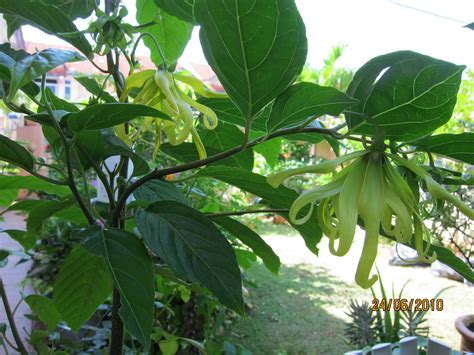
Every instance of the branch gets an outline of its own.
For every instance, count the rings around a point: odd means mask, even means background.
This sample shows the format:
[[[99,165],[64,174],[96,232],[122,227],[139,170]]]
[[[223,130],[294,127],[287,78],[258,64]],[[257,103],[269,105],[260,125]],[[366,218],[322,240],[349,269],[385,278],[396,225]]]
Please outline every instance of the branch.
[[[334,136],[334,130],[324,128],[310,127],[302,129],[298,127],[279,130],[263,137],[260,137],[250,142],[245,146],[239,146],[214,155],[202,160],[199,160],[184,164],[164,169],[155,170],[139,179],[129,186],[120,196],[115,209],[114,214],[115,218],[119,218],[121,212],[125,206],[128,198],[136,189],[145,183],[152,180],[159,179],[165,176],[194,169],[199,168],[231,156],[250,148],[264,141],[272,139],[281,136],[302,133],[316,133]]]
[[[76,141],[76,145],[81,152],[86,158],[89,162],[94,170],[96,172],[97,176],[104,186],[108,197],[111,208],[115,208],[115,201],[114,194],[107,178],[107,177],[101,168],[94,159],[89,153],[82,145],[77,142]]]
[[[211,218],[230,216],[240,216],[248,214],[267,213],[288,213],[290,209],[261,209],[259,210],[251,210],[235,211],[218,213],[206,214],[206,217]]]
[[[2,278],[0,276],[0,295],[2,299],[7,317],[8,321],[10,325],[11,332],[17,345],[17,349],[22,355],[26,355],[28,354],[16,327],[15,321],[10,307],[5,288],[3,282]]]
[[[71,147],[59,124],[56,120],[52,109],[50,103],[47,98],[45,94],[45,76],[43,74],[41,84],[41,92],[43,99],[45,103],[46,109],[57,132],[60,136],[65,150],[66,166],[68,175],[67,178],[67,184],[79,205],[89,224],[94,224],[95,220],[91,213],[86,206],[75,184],[72,165],[71,159],[71,155],[70,151]]]
[[[29,171],[30,174],[38,178],[48,182],[52,184],[59,185],[67,185],[69,184],[65,181],[58,180],[47,177],[38,173],[34,171]]]

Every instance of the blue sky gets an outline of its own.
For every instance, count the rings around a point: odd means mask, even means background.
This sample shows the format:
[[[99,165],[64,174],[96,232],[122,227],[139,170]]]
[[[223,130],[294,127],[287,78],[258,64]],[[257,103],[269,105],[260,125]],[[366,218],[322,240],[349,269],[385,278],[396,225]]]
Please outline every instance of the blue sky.
[[[407,49],[415,51],[459,64],[465,64],[474,69],[474,32],[461,26],[474,21],[474,0],[323,0],[295,0],[306,25],[309,48],[307,62],[314,66],[321,66],[331,47],[337,44],[343,44],[347,46],[339,65],[356,69],[374,56],[398,50]],[[183,61],[192,62],[205,62],[201,49],[196,29],[183,57]],[[28,27],[24,32],[26,40],[37,40],[38,31]],[[124,3],[129,10],[129,20],[134,21],[134,0],[125,0]],[[42,34],[41,39],[46,42],[58,42]],[[147,50],[142,48],[143,53]]]

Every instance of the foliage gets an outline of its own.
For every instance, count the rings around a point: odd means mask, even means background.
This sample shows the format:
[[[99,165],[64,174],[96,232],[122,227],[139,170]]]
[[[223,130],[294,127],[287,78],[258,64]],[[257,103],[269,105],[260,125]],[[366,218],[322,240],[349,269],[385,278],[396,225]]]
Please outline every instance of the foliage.
[[[423,167],[424,160],[408,159],[415,152],[419,155],[438,154],[470,164],[472,134],[430,135],[450,120],[455,105],[464,67],[407,50],[378,56],[359,68],[343,93],[344,84],[330,81],[339,75],[334,65],[342,50],[334,49],[318,82],[295,82],[304,67],[308,42],[304,24],[293,0],[229,2],[222,0],[138,1],[138,27],[123,22],[128,10],[117,1],[49,2],[4,0],[0,4],[0,12],[7,16],[10,33],[25,23],[65,40],[81,52],[48,49],[32,54],[12,49],[8,44],[0,46],[1,99],[10,110],[27,115],[26,119],[39,123],[52,150],[48,163],[36,157],[15,141],[0,135],[0,160],[30,172],[30,176],[0,176],[3,206],[27,213],[27,231],[8,231],[28,251],[36,245],[38,235],[51,218],[73,223],[74,232],[64,235],[70,245],[63,250],[66,255],[52,284],[52,299],[49,294],[29,299],[33,313],[51,329],[59,322],[86,338],[87,320],[99,315],[110,322],[99,322],[99,349],[107,346],[114,355],[124,351],[174,353],[190,346],[218,353],[213,330],[186,322],[196,316],[176,317],[177,312],[204,315],[207,326],[212,317],[222,318],[222,305],[242,314],[244,310],[241,269],[259,257],[273,273],[279,269],[279,259],[267,244],[237,219],[244,214],[274,213],[289,221],[290,225],[300,233],[310,251],[316,254],[323,234],[330,238],[331,251],[341,256],[348,252],[357,223],[368,231],[355,282],[369,288],[377,278],[369,275],[377,252],[379,232],[417,250],[420,259],[431,262],[437,257],[472,282],[473,270],[443,246],[429,246],[423,212],[416,199],[423,187],[434,201],[450,203],[471,220],[474,214],[473,210],[438,184],[439,169],[433,164]],[[268,144],[281,138],[316,143],[326,140],[337,150],[344,139],[363,143],[363,151],[347,154],[336,160],[266,176],[253,172],[255,150],[272,160],[279,151]],[[85,59],[113,79],[116,92],[105,94],[108,77],[102,84],[81,78],[79,82],[95,96],[83,107],[61,99],[46,89],[46,74],[61,64]],[[176,63],[197,23],[200,27],[200,39],[205,55],[226,93],[215,93],[189,73],[176,71]],[[286,178],[304,173],[326,174],[326,185],[301,192],[279,185]],[[225,185],[227,195],[240,190],[238,202],[203,201],[195,195],[201,183]],[[57,332],[35,331],[30,340],[40,352],[59,345]],[[151,50],[157,70],[140,70],[134,53],[141,39]],[[54,194],[47,200],[28,199],[12,205],[19,189],[41,190]],[[106,194],[100,202],[91,201],[90,173],[96,175]],[[89,18],[89,29],[79,32],[73,21],[78,17]],[[444,185],[467,184],[454,175],[441,181]],[[129,73],[120,73],[121,57],[129,63]],[[334,126],[321,118],[342,115]],[[105,56],[106,69],[97,64],[94,56]],[[104,302],[111,312],[100,315]],[[114,166],[109,159],[114,156],[119,160]],[[359,194],[350,194],[353,187],[360,189]],[[409,185],[409,174],[418,178]],[[73,274],[78,283],[67,282]],[[30,98],[24,103],[20,91]],[[345,168],[333,175],[341,163]],[[257,195],[258,204],[250,200]]]
[[[446,205],[433,217],[431,230],[434,237],[438,239],[440,243],[454,249],[457,254],[458,252],[469,266],[474,269],[474,263],[473,259],[474,251],[474,237],[472,234],[472,221],[468,219],[451,206],[450,205]],[[452,193],[456,195],[468,204],[472,199],[473,191],[472,187],[461,187]]]
[[[364,301],[359,303],[357,300],[351,300],[347,314],[351,320],[346,326],[344,336],[348,344],[352,345],[358,348],[363,348],[376,343],[376,336],[377,332],[376,323],[376,317],[374,314],[372,306],[368,302]]]

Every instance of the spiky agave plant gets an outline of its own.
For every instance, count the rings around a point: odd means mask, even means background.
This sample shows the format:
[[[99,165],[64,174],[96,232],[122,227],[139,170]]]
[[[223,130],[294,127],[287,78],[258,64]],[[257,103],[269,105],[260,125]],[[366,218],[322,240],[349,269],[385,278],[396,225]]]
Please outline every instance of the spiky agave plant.
[[[317,209],[317,219],[324,233],[329,239],[330,252],[337,256],[345,256],[351,248],[358,222],[362,222],[365,230],[365,240],[355,276],[356,283],[363,288],[369,288],[377,281],[377,275],[371,275],[371,270],[376,258],[380,230],[404,244],[413,240],[419,257],[409,261],[414,263],[421,262],[432,263],[436,258],[436,252],[429,256],[429,237],[420,214],[413,192],[405,180],[398,173],[392,164],[406,167],[425,181],[429,192],[434,198],[446,200],[454,205],[469,218],[474,219],[474,211],[458,199],[450,194],[424,170],[413,162],[393,154],[386,154],[383,149],[375,148],[355,152],[321,164],[283,171],[272,175],[267,178],[269,184],[276,187],[289,177],[304,173],[335,173],[331,182],[304,192],[295,200],[290,209],[290,221],[295,224],[303,224],[311,218],[315,203],[319,202]],[[352,162],[339,171],[335,172],[340,164]],[[307,213],[302,217],[302,210],[310,205]],[[424,235],[428,246],[424,248]]]
[[[376,316],[373,311],[371,306],[367,301],[359,302],[357,300],[351,299],[348,311],[346,313],[351,320],[345,324],[344,338],[348,344],[362,348],[367,346],[374,345],[377,341],[376,335],[377,331]]]

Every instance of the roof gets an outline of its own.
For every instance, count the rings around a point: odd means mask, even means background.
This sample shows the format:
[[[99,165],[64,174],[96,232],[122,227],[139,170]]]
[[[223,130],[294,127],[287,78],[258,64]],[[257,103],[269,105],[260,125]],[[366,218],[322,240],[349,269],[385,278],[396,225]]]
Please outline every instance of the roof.
[[[223,92],[224,90],[217,77],[209,65],[201,63],[191,63],[184,66],[178,65],[178,69],[183,69],[188,71],[216,91]],[[67,63],[52,70],[49,74],[56,75],[68,75],[85,74],[90,75],[101,74],[101,71],[94,66],[89,60],[83,60],[85,61],[77,62]],[[54,45],[42,43],[30,42],[25,42],[25,50],[30,53],[43,50],[50,48],[55,48],[65,50],[75,50],[74,47],[66,45]],[[156,67],[149,56],[138,56],[138,59],[141,69],[152,69]],[[94,55],[94,63],[105,70],[107,66],[106,59],[104,56]],[[129,69],[128,63],[122,55],[120,62],[120,70],[124,73],[128,73]]]

